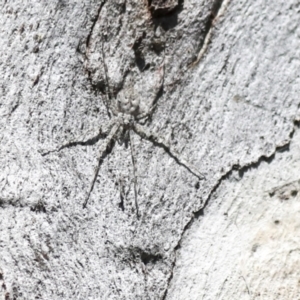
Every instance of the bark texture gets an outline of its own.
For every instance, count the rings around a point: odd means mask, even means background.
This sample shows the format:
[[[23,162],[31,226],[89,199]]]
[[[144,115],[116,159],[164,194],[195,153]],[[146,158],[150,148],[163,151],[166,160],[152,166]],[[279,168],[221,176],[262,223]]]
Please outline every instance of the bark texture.
[[[2,1],[0,8],[0,142],[0,299],[295,299],[299,293],[299,187],[299,135],[298,128],[299,112],[300,2],[296,0],[269,2],[265,0],[247,1],[194,0],[26,1]]]

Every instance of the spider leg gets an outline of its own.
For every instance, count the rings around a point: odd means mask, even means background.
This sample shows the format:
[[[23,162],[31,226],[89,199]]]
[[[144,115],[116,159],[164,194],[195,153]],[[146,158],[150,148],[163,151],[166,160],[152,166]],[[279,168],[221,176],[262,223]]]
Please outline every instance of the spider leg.
[[[151,117],[149,116],[152,115],[154,111],[157,106],[157,103],[153,104],[150,108],[149,111],[139,114],[136,116],[136,120],[140,121],[146,118],[147,118]]]
[[[134,154],[134,150],[133,139],[130,130],[129,131],[130,144],[131,152],[131,157],[133,166],[134,184],[134,188],[135,202],[137,218],[139,219],[139,213],[137,197],[137,185],[136,168],[136,160]]]
[[[205,179],[205,176],[202,174],[193,166],[184,159],[175,151],[167,144],[163,138],[153,133],[146,130],[145,128],[138,124],[133,125],[133,130],[142,138],[147,140],[151,142],[156,146],[163,148],[168,155],[174,159],[177,163],[185,168],[192,174],[200,180]]]
[[[155,94],[151,105],[149,109],[147,109],[147,112],[143,112],[139,114],[136,116],[136,120],[141,120],[147,118],[151,118],[157,106],[159,100],[163,94],[164,84],[165,65],[165,51],[164,53],[164,57],[163,62],[159,69],[160,75],[160,81]]]
[[[112,97],[109,82],[108,75],[108,71],[107,66],[105,60],[104,44],[103,33],[102,35],[102,40],[101,47],[103,66],[104,74],[105,78],[104,78],[106,86],[107,86],[107,91],[105,91],[106,97],[104,97],[104,103],[106,107],[107,112],[110,118],[111,116],[110,111],[110,107],[109,103],[111,103],[112,99]]]
[[[48,155],[51,153],[55,152],[59,152],[64,149],[67,148],[74,147],[79,145],[84,146],[93,145],[99,141],[100,139],[104,139],[110,132],[113,126],[113,122],[111,120],[106,130],[104,132],[100,126],[100,128],[98,134],[95,136],[86,140],[80,141],[71,141],[55,149],[46,151],[44,152],[41,150],[39,151],[43,157],[44,156]]]
[[[87,204],[94,187],[99,171],[100,167],[103,162],[104,158],[108,155],[107,150],[112,146],[113,140],[120,126],[119,122],[118,122],[114,124],[104,142],[100,148],[98,159],[98,164],[95,170],[94,177],[90,188],[86,199],[83,205],[83,208],[86,208]]]

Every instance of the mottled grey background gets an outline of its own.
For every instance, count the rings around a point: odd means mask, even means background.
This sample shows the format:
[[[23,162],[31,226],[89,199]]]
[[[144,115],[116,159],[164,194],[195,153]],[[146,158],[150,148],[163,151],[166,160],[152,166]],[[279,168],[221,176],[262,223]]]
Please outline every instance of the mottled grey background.
[[[261,273],[251,261],[243,246],[261,245],[260,237],[255,237],[256,228],[239,227],[244,244],[234,252],[239,237],[232,233],[230,226],[211,218],[233,203],[239,205],[238,215],[226,213],[230,224],[251,214],[263,215],[268,207],[260,204],[266,191],[298,180],[296,174],[292,179],[286,176],[299,167],[294,162],[299,155],[299,148],[289,149],[298,136],[299,104],[300,4],[297,0],[269,2],[264,0],[248,1],[219,1],[177,0],[161,1],[122,0],[104,1],[17,1],[2,1],[0,8],[0,97],[0,290],[2,299],[251,299],[295,299],[300,285],[292,277],[278,275],[279,284],[270,290]],[[149,117],[142,125],[144,129],[160,137],[164,143],[206,177],[201,181],[169,155],[165,150],[131,131],[133,145],[128,145],[126,133],[118,135],[103,161],[87,207],[82,207],[92,182],[99,153],[111,115],[106,108],[125,99],[139,101],[139,107]],[[292,235],[282,234],[282,239],[272,245],[259,264],[259,268],[271,269],[270,274],[276,274],[277,267],[266,258],[278,255],[278,245],[284,245],[285,253],[296,253],[290,240],[299,241],[299,231]],[[242,191],[261,193],[254,210],[255,196],[241,197],[235,202],[234,192],[242,183]],[[225,276],[221,266],[236,271],[239,258],[246,269],[241,276]],[[262,165],[275,166],[278,152],[284,152],[286,164],[261,170]],[[141,217],[137,218],[134,202],[134,184],[136,180],[137,199]],[[263,188],[258,187],[277,172],[282,175]],[[282,211],[296,220],[297,210],[291,206]],[[214,236],[223,241],[221,246],[217,243],[206,244]],[[200,243],[195,233],[207,232]],[[72,143],[63,149],[43,155],[47,151],[56,150],[67,143]],[[131,154],[136,158],[136,173],[135,177]],[[228,237],[222,240],[221,231]],[[297,207],[297,193],[293,198]],[[236,287],[234,295],[230,286]],[[291,285],[294,289],[281,288]],[[247,178],[241,178],[250,170]]]

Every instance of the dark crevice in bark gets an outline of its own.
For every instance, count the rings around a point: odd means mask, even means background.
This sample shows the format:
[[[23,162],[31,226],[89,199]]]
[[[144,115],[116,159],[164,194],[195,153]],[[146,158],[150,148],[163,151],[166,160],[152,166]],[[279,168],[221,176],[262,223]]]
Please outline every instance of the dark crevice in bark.
[[[162,256],[160,254],[156,254],[148,253],[144,251],[141,250],[140,252],[140,256],[141,260],[142,261],[144,265],[146,265],[150,263],[154,264],[158,261],[162,259]]]
[[[183,9],[184,0],[179,0],[175,1],[169,0],[148,0],[148,6],[152,17],[152,21],[155,26],[160,26],[166,31],[172,29],[178,25],[178,16],[181,12]],[[158,2],[158,4],[157,8],[155,8],[155,2]],[[161,8],[159,8],[159,2],[161,3]],[[175,5],[172,5],[172,2],[175,2]],[[164,5],[166,6],[162,6],[164,2],[166,2]]]
[[[204,53],[205,53],[209,43],[210,43],[212,32],[212,30],[215,25],[217,19],[222,12],[220,14],[220,11],[223,5],[227,6],[224,4],[226,0],[216,0],[213,4],[211,10],[211,11],[207,19],[207,21],[205,25],[204,31],[202,34],[203,38],[200,43],[198,48],[196,50],[194,56],[194,62],[189,65],[191,68],[191,66],[195,66],[200,60]]]
[[[106,1],[104,1],[106,0],[102,1],[100,5],[98,10],[97,15],[96,15],[89,33],[87,37],[86,44],[87,49],[89,46],[91,37],[95,26],[98,20],[102,9]]]
[[[39,201],[36,203],[32,206],[31,206],[30,210],[37,213],[46,213],[46,209],[45,204],[41,201]]]
[[[0,208],[4,208],[3,209],[9,206],[16,207],[14,208],[22,207],[26,206],[21,203],[21,199],[20,198],[16,199],[12,198],[7,199],[3,198],[0,198]]]
[[[176,265],[176,251],[181,248],[181,244],[183,237],[185,233],[192,225],[194,221],[200,217],[204,216],[204,211],[207,207],[212,197],[220,186],[225,180],[229,179],[234,171],[237,171],[241,179],[245,173],[253,169],[257,169],[263,161],[269,164],[275,159],[276,153],[281,153],[289,150],[292,139],[297,128],[300,128],[300,121],[295,120],[293,129],[289,136],[290,138],[288,142],[282,145],[277,146],[274,151],[270,156],[263,155],[256,161],[243,166],[237,164],[233,165],[229,171],[222,175],[218,181],[211,190],[201,209],[195,212],[193,212],[193,216],[190,220],[185,226],[179,239],[177,244],[174,249],[174,253],[175,257],[173,262],[171,268],[170,274],[165,292],[161,300],[165,300],[167,296],[171,282],[173,278],[174,269]]]
[[[224,0],[216,0],[213,4],[211,14],[211,18],[210,22],[209,27],[211,27],[214,20],[218,15],[219,11],[222,6],[224,2]],[[209,30],[208,28],[207,32]]]
[[[146,37],[146,33],[144,31],[143,34],[138,37],[135,41],[132,48],[134,52],[135,57],[135,61],[138,68],[139,68],[140,72],[143,72],[145,68],[146,64],[145,58],[143,52],[143,48],[144,48],[142,44],[143,39]]]
[[[214,22],[218,15],[220,9],[224,1],[225,0],[217,0],[213,3],[212,7],[211,12],[209,16],[205,25],[205,29],[203,33],[203,41],[199,47],[197,52],[195,53],[199,53],[199,52],[203,46],[206,38],[211,30],[214,26]]]
[[[183,0],[148,0],[148,6],[151,14],[153,18],[158,17],[169,15],[174,13],[180,4],[180,1],[182,4]]]
[[[125,211],[124,200],[124,196],[122,192],[120,192],[120,201],[118,205],[120,209],[124,212]]]
[[[163,260],[163,255],[160,253],[158,247],[156,250],[155,248],[151,249],[143,249],[137,246],[129,246],[127,247],[114,245],[113,243],[108,240],[107,239],[107,243],[109,243],[113,245],[114,257],[118,256],[119,259],[125,262],[139,264],[142,262],[144,265],[157,263],[162,260]]]
[[[14,113],[19,106],[20,105],[19,100],[12,108],[10,114],[11,115]]]

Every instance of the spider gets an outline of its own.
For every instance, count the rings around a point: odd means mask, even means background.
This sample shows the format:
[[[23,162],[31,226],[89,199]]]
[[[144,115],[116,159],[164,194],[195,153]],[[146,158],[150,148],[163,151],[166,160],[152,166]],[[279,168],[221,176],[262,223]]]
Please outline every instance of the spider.
[[[109,88],[108,80],[107,79],[108,95],[108,99],[104,100],[105,105],[110,119],[107,129],[107,134],[102,145],[101,145],[98,157],[98,162],[91,185],[86,198],[83,204],[83,208],[86,208],[87,204],[92,192],[102,163],[109,151],[108,150],[113,148],[113,141],[116,139],[121,139],[122,136],[127,138],[131,149],[131,158],[133,166],[134,184],[134,189],[135,205],[137,218],[139,218],[139,212],[137,198],[136,162],[134,154],[134,147],[133,143],[132,132],[138,134],[141,138],[150,141],[153,145],[164,149],[167,154],[174,159],[177,163],[185,168],[199,180],[205,179],[205,176],[198,171],[198,170],[182,157],[166,142],[164,138],[150,131],[145,128],[145,121],[151,117],[156,106],[163,88],[164,67],[160,67],[160,81],[156,90],[155,96],[150,105],[150,107],[143,103],[137,98],[131,97],[112,97]],[[57,152],[67,147],[79,145],[88,145],[88,142],[78,141],[74,141],[66,144],[57,149],[46,152],[42,154],[44,156],[52,152]],[[102,135],[102,130],[100,127],[100,134],[96,137],[92,138],[92,140]]]
[[[120,100],[114,99],[108,103],[105,100],[105,104],[112,115],[108,125],[108,133],[105,138],[104,141],[99,150],[98,163],[96,167],[93,179],[86,198],[83,204],[83,208],[86,208],[87,204],[92,192],[102,163],[107,154],[108,150],[113,147],[113,141],[119,137],[126,134],[129,138],[129,142],[131,149],[131,158],[133,166],[134,178],[134,187],[135,205],[137,218],[139,218],[139,212],[137,198],[136,161],[134,155],[134,149],[132,136],[132,132],[136,133],[143,139],[150,141],[155,146],[163,148],[167,154],[175,160],[179,164],[200,180],[205,179],[205,176],[183,158],[166,142],[164,138],[146,129],[142,121],[150,117],[156,104],[155,104],[147,111],[141,109],[142,105],[138,99],[126,99],[124,98]],[[79,145],[86,145],[87,143],[78,141],[65,144],[56,150],[49,151],[42,154],[44,156],[52,152],[57,152],[67,147]]]
[[[135,78],[131,77],[132,70],[128,69],[124,72],[123,77],[129,82],[120,84],[109,81],[108,71],[105,63],[105,59],[103,43],[104,38],[102,38],[102,52],[103,70],[104,74],[103,78],[105,83],[106,89],[101,91],[105,95],[103,101],[110,119],[108,126],[107,135],[105,135],[104,140],[99,150],[98,159],[98,163],[96,167],[93,179],[86,198],[83,204],[83,208],[86,208],[88,202],[95,185],[98,174],[102,163],[113,147],[115,139],[126,139],[130,146],[131,152],[131,157],[133,168],[135,205],[137,218],[139,218],[139,212],[137,198],[136,161],[134,155],[134,148],[132,134],[133,132],[138,135],[143,139],[150,141],[153,145],[164,149],[167,154],[174,159],[177,163],[185,168],[199,180],[206,178],[193,166],[180,155],[166,142],[164,138],[150,131],[146,128],[145,124],[151,117],[157,105],[158,99],[162,94],[163,90],[164,76],[164,58],[161,66],[154,71],[153,76],[149,81],[148,86],[155,82],[150,96],[147,92],[147,98],[140,101],[141,95],[143,91],[135,89]],[[56,152],[71,146],[84,145],[89,145],[88,142],[77,141],[68,143],[55,150],[48,151],[41,154],[44,156],[52,152]],[[98,140],[103,136],[102,127],[99,134],[90,140]]]

